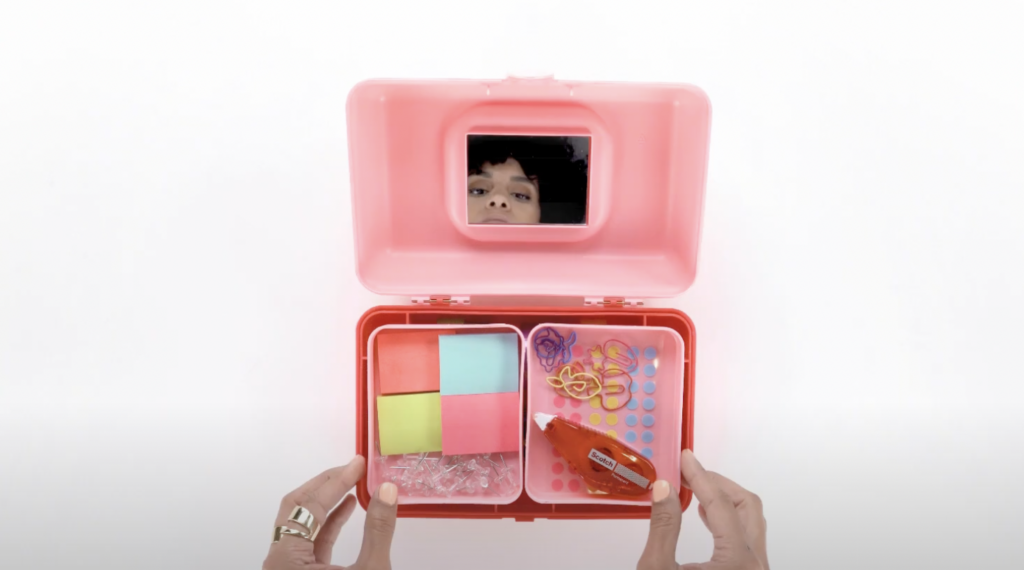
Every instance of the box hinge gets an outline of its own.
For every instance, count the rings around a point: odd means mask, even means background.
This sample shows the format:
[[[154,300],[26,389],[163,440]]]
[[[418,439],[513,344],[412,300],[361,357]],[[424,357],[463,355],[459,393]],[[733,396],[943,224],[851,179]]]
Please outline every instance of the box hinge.
[[[641,299],[617,297],[586,297],[584,301],[585,306],[605,308],[608,307],[636,307],[645,305]]]
[[[412,297],[413,304],[442,305],[470,305],[470,300],[469,296],[454,296],[432,295],[430,296],[416,296]]]

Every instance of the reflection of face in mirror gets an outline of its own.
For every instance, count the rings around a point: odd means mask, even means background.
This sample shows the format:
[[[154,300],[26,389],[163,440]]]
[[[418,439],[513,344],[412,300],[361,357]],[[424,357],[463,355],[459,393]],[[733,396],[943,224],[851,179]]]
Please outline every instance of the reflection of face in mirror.
[[[469,224],[582,224],[586,222],[587,178],[587,165],[589,156],[589,137],[469,135],[468,139],[467,210]]]
[[[468,187],[469,219],[470,223],[492,223],[535,224],[540,222],[541,210],[536,177],[531,178],[527,176],[519,162],[510,157],[498,165],[487,162],[480,166],[479,172],[468,175]]]

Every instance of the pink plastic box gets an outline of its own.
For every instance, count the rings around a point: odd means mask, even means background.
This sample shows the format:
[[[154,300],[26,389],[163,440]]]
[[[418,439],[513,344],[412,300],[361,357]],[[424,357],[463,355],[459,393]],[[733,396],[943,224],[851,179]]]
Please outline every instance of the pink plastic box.
[[[645,343],[660,345],[665,364],[658,367],[654,460],[663,461],[679,448],[692,447],[695,332],[692,322],[680,311],[645,308],[644,298],[676,296],[687,289],[695,279],[707,162],[710,107],[707,97],[696,86],[567,82],[550,79],[511,79],[491,81],[370,81],[354,87],[347,104],[349,152],[358,278],[368,289],[381,294],[412,296],[409,306],[374,307],[357,324],[357,450],[373,456],[372,334],[385,325],[482,325],[511,327],[525,337],[540,325],[638,327],[635,334],[654,335]],[[498,226],[469,224],[466,209],[467,136],[471,134],[587,136],[591,139],[587,225]],[[524,421],[525,490],[510,504],[400,504],[399,516],[483,518],[642,518],[650,515],[649,504],[580,503],[572,492],[553,490],[551,475],[530,475],[532,469],[556,471],[553,460],[532,462],[532,435]],[[524,418],[532,406],[542,407],[550,387],[538,385],[527,353],[527,378],[522,387]],[[364,508],[370,497],[364,482],[357,493]],[[672,468],[658,464],[659,476],[672,478]],[[682,489],[681,500],[685,508],[691,495]]]

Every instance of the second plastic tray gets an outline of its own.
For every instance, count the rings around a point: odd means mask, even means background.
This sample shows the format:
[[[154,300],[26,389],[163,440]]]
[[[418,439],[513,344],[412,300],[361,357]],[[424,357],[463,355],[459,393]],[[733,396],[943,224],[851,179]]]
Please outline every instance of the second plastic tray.
[[[534,414],[540,412],[560,416],[605,433],[632,447],[654,463],[658,476],[678,488],[680,480],[679,453],[682,442],[685,349],[682,337],[673,329],[658,327],[630,327],[587,325],[541,324],[533,329],[527,342],[528,384],[525,488],[530,497],[539,503],[570,504],[650,504],[650,494],[634,500],[589,494],[580,477],[572,472],[532,419]],[[536,336],[548,326],[565,338],[575,338],[571,361],[583,363],[587,368],[615,366],[623,360],[633,363],[630,368],[616,373],[610,381],[622,384],[626,390],[613,394],[606,393],[586,400],[559,395],[548,382],[549,377],[559,377],[564,364],[556,365],[549,373],[533,349]]]

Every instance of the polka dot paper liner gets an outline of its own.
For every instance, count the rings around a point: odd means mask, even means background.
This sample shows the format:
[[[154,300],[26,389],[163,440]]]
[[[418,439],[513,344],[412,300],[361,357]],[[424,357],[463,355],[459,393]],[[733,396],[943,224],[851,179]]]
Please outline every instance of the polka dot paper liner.
[[[645,412],[653,411],[657,405],[653,396],[658,388],[654,381],[648,380],[644,382],[634,381],[630,387],[634,393],[641,390],[648,396],[641,399],[632,398],[625,407],[630,410],[637,410],[642,407]],[[560,409],[564,408],[567,402],[574,408],[578,408],[586,400],[592,410],[602,410],[602,399],[598,397],[582,400],[556,396],[552,402],[555,407]],[[592,412],[586,419],[589,424],[596,427],[601,425],[616,426],[620,421],[619,415],[613,412],[603,415],[599,412]],[[636,414],[630,413],[621,418],[628,427],[635,427],[639,424],[649,428],[654,426],[654,416],[648,413],[642,415],[642,419]],[[648,445],[654,441],[654,433],[649,430],[643,430],[639,437],[634,430],[627,430],[623,435],[623,439],[630,444],[636,443],[638,439]],[[619,408],[618,396],[607,397],[604,403],[607,407],[615,409]],[[649,346],[643,353],[645,358],[650,360],[656,357],[657,350]],[[564,471],[564,465],[557,463],[551,468],[554,475],[561,475]],[[653,377],[656,371],[653,364],[648,364],[643,371],[649,377]],[[583,417],[578,413],[573,413],[568,417],[572,422],[583,423]],[[645,457],[652,458],[653,450],[645,445],[640,451]],[[609,429],[604,432],[609,436],[617,439],[619,435],[615,429]],[[555,414],[564,417],[562,413]]]

